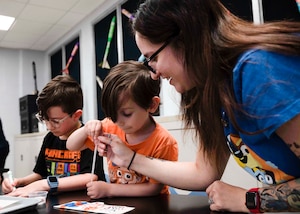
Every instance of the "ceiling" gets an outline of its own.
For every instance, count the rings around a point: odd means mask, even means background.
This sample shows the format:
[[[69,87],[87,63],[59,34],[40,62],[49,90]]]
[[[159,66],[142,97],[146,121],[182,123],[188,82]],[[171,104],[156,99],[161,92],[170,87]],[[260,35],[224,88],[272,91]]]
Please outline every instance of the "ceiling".
[[[0,47],[16,49],[26,49],[44,51],[48,49],[53,44],[62,37],[85,18],[87,16],[102,5],[105,0],[0,0],[0,15],[3,15],[15,17],[16,19],[9,31],[0,31]]]

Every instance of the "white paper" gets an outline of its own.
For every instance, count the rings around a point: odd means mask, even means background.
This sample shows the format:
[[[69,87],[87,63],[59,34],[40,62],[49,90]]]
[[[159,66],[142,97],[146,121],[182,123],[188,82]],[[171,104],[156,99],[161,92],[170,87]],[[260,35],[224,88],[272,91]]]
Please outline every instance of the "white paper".
[[[17,202],[19,200],[4,200],[0,199],[0,210],[8,206]]]
[[[77,201],[72,201],[64,204],[56,205],[53,207],[57,209],[73,210],[85,212],[99,213],[108,214],[122,214],[130,211],[136,208],[132,207],[115,205],[111,205],[105,204],[102,202],[95,202]]]

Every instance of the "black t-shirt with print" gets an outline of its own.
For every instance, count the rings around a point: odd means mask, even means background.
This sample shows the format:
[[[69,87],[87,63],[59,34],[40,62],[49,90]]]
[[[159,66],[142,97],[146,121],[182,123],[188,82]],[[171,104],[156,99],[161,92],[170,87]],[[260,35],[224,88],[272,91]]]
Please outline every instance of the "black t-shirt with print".
[[[35,166],[33,170],[36,173],[40,174],[44,178],[50,175],[58,175],[62,177],[75,175],[77,174],[90,173],[92,169],[93,157],[93,153],[90,149],[86,149],[81,151],[71,151],[66,148],[66,140],[60,140],[59,137],[55,136],[50,132],[45,136],[42,146]],[[102,180],[105,181],[103,166],[103,158],[96,154],[97,160],[96,158],[95,173],[98,177],[98,180]]]

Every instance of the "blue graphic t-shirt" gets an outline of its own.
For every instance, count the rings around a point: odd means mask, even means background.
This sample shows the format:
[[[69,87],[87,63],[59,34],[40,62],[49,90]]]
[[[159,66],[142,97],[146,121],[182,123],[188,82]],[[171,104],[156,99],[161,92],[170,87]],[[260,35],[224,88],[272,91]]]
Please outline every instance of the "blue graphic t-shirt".
[[[300,113],[300,57],[282,55],[271,52],[260,50],[252,50],[243,54],[239,60],[233,71],[233,83],[236,100],[247,114],[253,117],[239,114],[237,119],[239,126],[243,129],[251,132],[264,131],[253,135],[241,133],[234,129],[227,117],[225,112],[223,112],[223,118],[228,124],[224,129],[228,145],[235,159],[241,167],[262,182],[268,184],[273,184],[282,183],[292,179],[300,177],[300,159],[293,153],[289,147],[275,132],[279,127]]]

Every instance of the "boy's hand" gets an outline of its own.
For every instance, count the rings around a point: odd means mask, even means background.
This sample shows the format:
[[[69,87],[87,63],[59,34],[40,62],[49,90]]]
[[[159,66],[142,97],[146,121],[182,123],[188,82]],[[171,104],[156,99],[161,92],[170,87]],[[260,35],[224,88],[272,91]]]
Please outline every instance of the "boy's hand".
[[[95,143],[97,141],[97,137],[101,135],[102,133],[102,125],[100,120],[91,120],[87,122],[84,127],[86,134],[92,138]]]
[[[5,178],[2,183],[2,192],[5,194],[12,192],[15,188],[16,185],[17,187],[18,179],[14,179],[13,183],[11,183],[11,181],[7,178]]]
[[[28,194],[35,191],[48,191],[47,186],[48,188],[48,185],[45,179],[41,179],[43,180],[38,180],[27,185],[23,187],[19,187],[15,190],[11,192],[8,194],[9,196],[20,197],[28,197]],[[16,182],[17,178],[16,180],[15,178],[15,184]]]
[[[92,199],[96,199],[105,197],[109,197],[108,193],[109,191],[110,183],[107,183],[103,181],[95,181],[87,183],[87,195]]]

